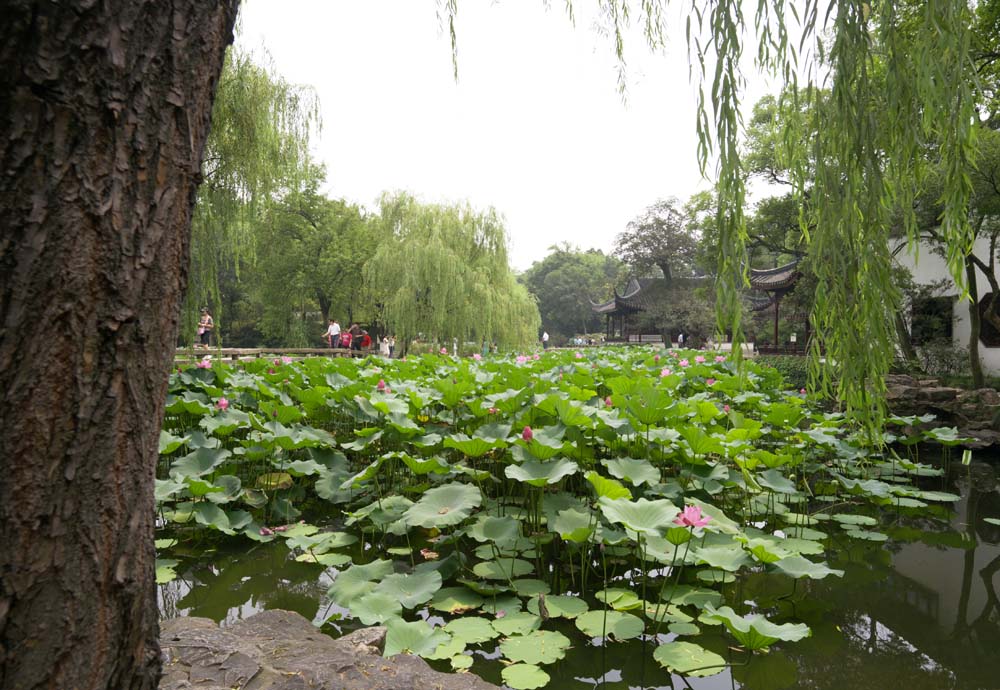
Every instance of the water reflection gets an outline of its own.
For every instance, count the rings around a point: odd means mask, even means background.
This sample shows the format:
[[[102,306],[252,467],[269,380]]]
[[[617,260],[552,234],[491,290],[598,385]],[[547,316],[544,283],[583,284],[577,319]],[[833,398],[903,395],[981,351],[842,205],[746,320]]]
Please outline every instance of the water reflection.
[[[827,559],[831,567],[845,570],[845,577],[795,581],[780,574],[754,572],[725,587],[726,599],[736,608],[752,601],[756,609],[777,621],[800,620],[813,628],[811,638],[778,647],[744,665],[746,654],[732,648],[716,629],[705,625],[698,642],[729,659],[735,667],[714,677],[685,679],[665,673],[652,658],[653,641],[601,644],[583,640],[570,622],[550,621],[548,627],[560,630],[578,643],[562,662],[544,667],[552,678],[550,688],[568,690],[622,689],[763,690],[903,687],[907,690],[982,690],[1000,687],[1000,527],[984,520],[1000,517],[1000,495],[994,466],[982,464],[957,468],[938,488],[962,495],[953,509],[919,513],[909,508],[881,514],[881,530],[892,538],[884,543],[861,542],[835,533]],[[160,606],[164,616],[191,615],[231,622],[268,608],[295,610],[318,624],[339,611],[329,608],[323,597],[336,571],[293,561],[281,544],[256,545],[248,549],[238,541],[228,549],[181,561],[178,580],[160,587]],[[499,686],[502,667],[492,644],[477,650],[476,672]],[[344,621],[344,630],[354,627],[352,621]]]

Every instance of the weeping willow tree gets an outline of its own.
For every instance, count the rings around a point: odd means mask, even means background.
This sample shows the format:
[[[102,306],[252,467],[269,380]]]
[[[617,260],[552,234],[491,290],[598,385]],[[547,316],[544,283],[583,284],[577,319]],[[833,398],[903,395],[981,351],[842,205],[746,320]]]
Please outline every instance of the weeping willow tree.
[[[205,150],[202,172],[204,180],[199,188],[192,223],[191,273],[184,313],[184,333],[188,342],[194,330],[200,303],[221,306],[220,276],[225,269],[238,277],[241,265],[253,264],[260,220],[268,205],[285,191],[295,188],[299,179],[308,169],[308,143],[319,124],[319,103],[311,89],[291,84],[275,72],[265,60],[230,47],[220,79],[212,114],[212,126]]]
[[[913,243],[919,239],[912,204],[931,168],[943,169],[940,226],[951,274],[958,286],[965,286],[964,259],[974,241],[967,214],[971,188],[968,172],[975,160],[976,72],[971,54],[974,8],[992,4],[958,0],[756,0],[692,0],[686,28],[693,75],[700,85],[696,122],[701,171],[717,180],[718,235],[717,328],[741,341],[740,292],[747,287],[746,172],[740,146],[742,134],[743,53],[752,53],[756,70],[791,87],[785,93],[829,94],[813,119],[789,118],[781,138],[788,166],[814,194],[799,220],[819,281],[811,318],[816,335],[810,345],[812,386],[841,402],[849,416],[875,438],[884,419],[885,379],[895,348],[892,314],[900,298],[891,278],[890,233],[901,232]],[[652,50],[662,49],[666,32],[666,0],[597,0],[601,15],[619,61],[624,65],[624,38],[632,24],[640,26]],[[455,2],[442,4],[450,27],[456,24]],[[743,9],[754,9],[752,20]]]
[[[540,323],[537,305],[525,287],[516,281],[508,266],[507,233],[502,220],[492,208],[481,213],[466,205],[422,205],[410,195],[384,195],[380,201],[380,222],[385,238],[364,268],[365,284],[373,302],[379,305],[388,328],[405,343],[419,336],[433,341],[448,342],[452,339],[495,342],[506,347],[523,347],[536,340]]]

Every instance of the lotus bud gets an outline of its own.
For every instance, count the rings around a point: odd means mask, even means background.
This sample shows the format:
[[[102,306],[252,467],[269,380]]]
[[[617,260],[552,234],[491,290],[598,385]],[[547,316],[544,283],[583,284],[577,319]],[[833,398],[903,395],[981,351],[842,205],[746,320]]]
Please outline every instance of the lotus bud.
[[[522,432],[522,439],[526,442],[530,442],[533,438],[533,432],[530,426],[525,426]]]

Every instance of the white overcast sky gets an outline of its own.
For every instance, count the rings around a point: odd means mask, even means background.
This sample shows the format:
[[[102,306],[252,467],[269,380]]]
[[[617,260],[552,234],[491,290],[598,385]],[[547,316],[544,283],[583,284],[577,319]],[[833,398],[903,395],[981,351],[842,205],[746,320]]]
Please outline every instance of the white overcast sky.
[[[610,40],[594,29],[593,0],[575,0],[576,24],[570,23],[561,1],[523,0],[461,0],[458,13],[459,81],[453,79],[449,37],[438,21],[436,0],[245,0],[237,42],[253,51],[265,47],[278,71],[291,82],[313,86],[321,102],[323,126],[313,154],[328,166],[328,193],[371,208],[383,190],[407,190],[426,202],[468,201],[477,208],[494,207],[505,216],[511,240],[511,265],[520,271],[544,257],[552,244],[563,242],[610,251],[615,237],[631,219],[660,197],[676,196],[682,200],[710,184],[701,179],[695,156],[695,88],[689,80],[682,2],[670,8],[672,32],[664,55],[651,55],[637,30],[626,43],[628,94],[624,104],[617,88],[617,63]],[[752,80],[746,108],[767,91]]]

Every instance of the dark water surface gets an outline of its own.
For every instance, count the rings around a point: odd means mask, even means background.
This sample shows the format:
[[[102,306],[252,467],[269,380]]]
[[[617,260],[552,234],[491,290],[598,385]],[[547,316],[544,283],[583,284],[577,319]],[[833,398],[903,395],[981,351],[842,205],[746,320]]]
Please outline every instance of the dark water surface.
[[[653,639],[603,645],[599,639],[586,643],[571,622],[548,621],[545,628],[562,630],[576,644],[562,661],[543,667],[553,679],[548,688],[561,690],[614,689],[778,690],[789,688],[828,690],[899,688],[906,690],[999,690],[1000,681],[1000,527],[984,520],[1000,517],[1000,487],[996,462],[951,468],[948,478],[937,479],[933,487],[961,494],[962,500],[929,513],[887,511],[878,515],[889,542],[871,543],[835,535],[826,555],[829,566],[846,571],[844,577],[795,581],[780,575],[752,573],[723,588],[727,603],[740,611],[750,606],[774,619],[808,623],[813,636],[799,642],[777,645],[750,660],[707,625],[695,641],[739,664],[714,677],[683,679],[663,671],[652,658]],[[181,559],[177,579],[159,588],[160,605],[163,616],[189,615],[232,622],[267,608],[294,610],[318,624],[345,611],[327,603],[324,595],[333,579],[319,566],[295,562],[282,543],[248,546],[246,542],[236,542],[226,547]],[[476,648],[475,672],[500,686],[499,653],[494,642]],[[354,622],[347,618],[331,622],[324,629],[334,635],[355,628]],[[660,634],[660,642],[674,637]],[[169,554],[176,559],[179,547]]]

